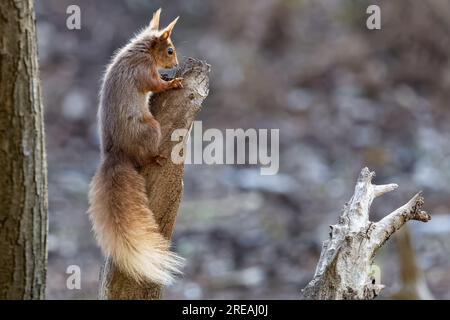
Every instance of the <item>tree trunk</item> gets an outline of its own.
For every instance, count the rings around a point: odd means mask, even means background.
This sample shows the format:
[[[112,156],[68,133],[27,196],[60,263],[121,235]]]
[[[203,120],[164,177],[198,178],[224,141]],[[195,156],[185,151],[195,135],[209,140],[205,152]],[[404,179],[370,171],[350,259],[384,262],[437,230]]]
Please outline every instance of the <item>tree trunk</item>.
[[[370,208],[374,199],[397,188],[397,184],[379,185],[372,184],[372,180],[375,174],[365,167],[360,173],[353,196],[345,206],[342,214],[339,220],[339,224],[331,226],[329,240],[324,242],[321,254],[314,277],[302,292],[304,299],[374,299],[380,292],[385,287],[377,282],[377,278],[373,273],[372,262],[379,248],[398,230],[409,220],[416,220],[426,222],[431,219],[430,215],[421,209],[425,199],[419,194],[415,195],[408,203],[394,211],[378,222],[370,222],[369,217]]]
[[[411,238],[411,233],[407,225],[398,233],[396,238],[398,255],[399,255],[399,259],[401,282],[401,289],[391,296],[397,300],[430,300],[435,299],[429,289],[422,271],[417,264]]]
[[[43,114],[38,69],[34,9],[32,0],[15,1],[11,0],[1,0],[0,5],[0,165],[1,170],[0,179],[0,299],[44,299],[47,258],[46,247],[47,225],[47,192],[46,161],[43,124]]]
[[[172,132],[176,129],[189,129],[196,115],[201,110],[201,104],[208,94],[209,84],[208,72],[210,67],[206,63],[189,58],[177,73],[177,77],[183,77],[184,89],[167,91],[153,96],[150,102],[151,110],[155,117],[161,123],[162,139],[162,155],[168,158],[161,166],[157,164],[149,164],[142,172],[146,179],[149,205],[156,218],[162,233],[166,238],[171,239],[177,214],[183,191],[183,180],[184,164],[174,164],[171,160],[171,153],[173,148],[178,142],[171,141]],[[100,277],[99,299],[161,299],[162,287],[152,283],[139,284],[116,268],[111,259],[107,258]],[[187,139],[183,139],[185,144]]]

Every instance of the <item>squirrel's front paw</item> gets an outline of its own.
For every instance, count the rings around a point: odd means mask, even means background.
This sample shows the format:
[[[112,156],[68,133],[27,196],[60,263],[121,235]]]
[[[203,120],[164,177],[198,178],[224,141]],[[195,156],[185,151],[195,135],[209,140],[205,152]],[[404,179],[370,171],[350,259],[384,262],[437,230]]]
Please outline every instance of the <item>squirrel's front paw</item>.
[[[176,78],[175,78],[171,80],[170,81],[170,88],[175,89],[179,89],[183,88],[182,82],[183,78],[179,77],[178,77]]]
[[[157,155],[153,157],[153,161],[160,166],[163,166],[164,162],[169,158],[165,156],[164,156],[160,154],[158,155]]]

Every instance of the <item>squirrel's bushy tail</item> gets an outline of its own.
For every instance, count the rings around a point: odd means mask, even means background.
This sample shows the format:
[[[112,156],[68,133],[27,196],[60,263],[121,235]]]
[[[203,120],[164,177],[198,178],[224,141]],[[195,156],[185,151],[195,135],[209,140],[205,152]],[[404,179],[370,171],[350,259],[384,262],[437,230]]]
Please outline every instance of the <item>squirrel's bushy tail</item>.
[[[90,208],[89,213],[95,235],[97,240],[105,254],[111,256],[118,267],[137,281],[150,281],[160,284],[168,284],[172,282],[174,274],[180,273],[179,269],[182,264],[183,259],[169,251],[169,241],[164,238],[159,231],[153,214],[148,205],[144,177],[140,175],[129,161],[110,158],[106,157],[97,171],[91,183],[89,195]]]

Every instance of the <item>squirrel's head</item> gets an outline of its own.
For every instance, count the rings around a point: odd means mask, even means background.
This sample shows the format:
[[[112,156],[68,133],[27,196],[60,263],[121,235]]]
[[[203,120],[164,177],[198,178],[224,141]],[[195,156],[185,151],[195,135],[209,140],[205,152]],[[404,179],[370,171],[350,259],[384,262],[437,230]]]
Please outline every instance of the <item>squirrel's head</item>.
[[[159,24],[161,9],[158,9],[153,15],[149,27],[150,31],[156,35],[152,43],[152,47],[151,51],[156,63],[159,68],[172,68],[178,66],[178,61],[175,47],[173,43],[170,38],[173,29],[179,17],[173,20],[167,27],[162,30],[159,30]]]

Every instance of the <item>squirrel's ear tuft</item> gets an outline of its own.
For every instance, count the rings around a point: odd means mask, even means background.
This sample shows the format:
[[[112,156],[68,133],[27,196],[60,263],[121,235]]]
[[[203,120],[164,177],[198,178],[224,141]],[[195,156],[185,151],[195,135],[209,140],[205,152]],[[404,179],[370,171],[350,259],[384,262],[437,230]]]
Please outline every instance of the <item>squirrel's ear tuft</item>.
[[[163,30],[160,36],[160,39],[163,40],[167,40],[170,36],[174,27],[177,22],[179,18],[180,17],[177,17]]]
[[[150,30],[154,31],[158,31],[159,27],[160,16],[161,12],[161,8],[160,8],[154,13],[149,25]]]

